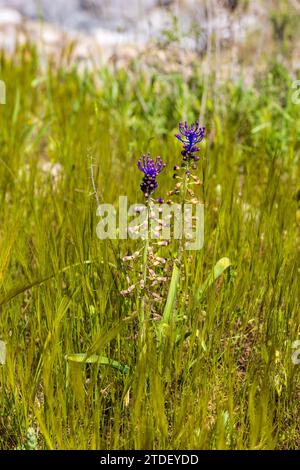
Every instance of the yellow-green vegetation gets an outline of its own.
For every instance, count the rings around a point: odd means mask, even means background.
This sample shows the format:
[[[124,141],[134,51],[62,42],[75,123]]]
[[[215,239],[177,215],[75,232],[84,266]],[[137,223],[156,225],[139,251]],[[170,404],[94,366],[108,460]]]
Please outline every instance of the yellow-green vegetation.
[[[199,197],[205,205],[205,241],[203,250],[186,253],[175,301],[176,326],[167,333],[163,350],[157,347],[157,325],[164,310],[170,279],[160,291],[160,298],[151,301],[152,312],[145,329],[147,349],[140,351],[139,333],[138,290],[126,298],[119,293],[128,286],[122,258],[140,248],[139,240],[101,241],[96,236],[97,214],[90,174],[90,161],[92,157],[99,197],[107,203],[117,203],[119,195],[127,195],[130,203],[142,201],[137,160],[144,153],[160,155],[167,164],[158,192],[163,197],[174,185],[173,168],[180,160],[180,147],[174,136],[178,122],[185,117],[192,123],[199,115],[203,90],[202,72],[196,68],[187,83],[180,75],[141,73],[134,63],[128,70],[111,71],[104,69],[83,73],[50,64],[41,68],[34,49],[28,46],[16,51],[13,60],[1,55],[1,78],[7,86],[6,105],[0,105],[0,339],[6,343],[6,362],[0,366],[0,448],[79,449],[294,449],[300,448],[300,420],[299,416],[300,366],[292,362],[293,342],[300,337],[299,287],[299,197],[300,105],[293,104],[292,78],[282,66],[272,62],[265,77],[258,77],[252,89],[240,82],[225,83],[215,89],[213,75],[209,83],[205,121],[207,133],[197,172],[201,182]],[[225,258],[226,269],[216,278],[210,273],[220,258]],[[131,265],[130,277],[133,281],[142,267],[140,258]],[[174,254],[171,246],[162,248],[162,255],[172,261]]]

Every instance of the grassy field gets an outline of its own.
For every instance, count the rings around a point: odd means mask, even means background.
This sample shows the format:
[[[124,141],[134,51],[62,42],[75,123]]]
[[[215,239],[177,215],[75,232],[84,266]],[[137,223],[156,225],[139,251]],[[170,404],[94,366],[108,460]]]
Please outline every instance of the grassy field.
[[[144,292],[137,289],[127,298],[119,293],[136,281],[144,268],[142,258],[125,263],[123,257],[141,249],[141,240],[100,241],[96,236],[97,217],[90,172],[92,158],[99,199],[116,205],[120,195],[127,195],[129,203],[143,202],[137,161],[142,154],[160,155],[168,165],[159,177],[158,197],[163,197],[174,187],[173,166],[181,163],[180,144],[175,138],[178,122],[185,118],[191,123],[198,119],[203,91],[201,73],[196,67],[188,81],[175,74],[142,73],[134,64],[129,70],[109,71],[104,69],[83,73],[50,64],[42,69],[34,49],[28,46],[17,51],[13,59],[1,56],[1,78],[7,85],[7,104],[0,106],[0,339],[7,344],[6,364],[0,365],[0,448],[8,449],[300,449],[300,366],[292,362],[293,342],[300,338],[299,279],[300,214],[299,203],[300,106],[292,103],[292,79],[282,66],[270,62],[268,73],[257,78],[252,88],[245,87],[242,82],[224,83],[216,91],[212,75],[209,85],[205,119],[207,133],[201,149],[197,172],[201,182],[198,194],[205,207],[205,241],[203,250],[184,252],[172,320],[163,325],[163,340],[158,339],[176,253],[173,244],[157,252],[166,259],[167,283]],[[212,269],[220,258],[228,258],[221,274],[212,278]],[[146,319],[141,320],[141,307]]]

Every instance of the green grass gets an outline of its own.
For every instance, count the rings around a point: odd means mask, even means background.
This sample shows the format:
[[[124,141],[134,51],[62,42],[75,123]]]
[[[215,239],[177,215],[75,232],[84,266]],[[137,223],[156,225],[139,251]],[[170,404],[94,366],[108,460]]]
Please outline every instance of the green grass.
[[[97,215],[90,175],[90,155],[93,159],[99,195],[105,202],[115,203],[120,195],[127,195],[130,203],[142,202],[136,161],[143,152],[159,155],[169,164],[160,179],[159,195],[163,196],[173,187],[172,168],[180,159],[180,147],[173,135],[185,112],[190,122],[199,115],[202,93],[201,70],[196,69],[187,83],[178,75],[142,74],[134,64],[129,70],[82,72],[52,65],[40,67],[34,48],[27,46],[17,51],[13,59],[1,56],[1,78],[7,84],[7,104],[0,107],[0,337],[7,345],[7,363],[0,366],[0,448],[110,449],[300,449],[300,421],[299,417],[300,367],[292,363],[292,344],[300,335],[299,282],[299,195],[300,107],[292,103],[291,76],[278,64],[269,65],[269,75],[257,79],[255,87],[246,89],[242,82],[226,83],[216,92],[212,76],[208,96],[206,119],[208,134],[197,173],[203,182],[199,195],[205,206],[205,244],[201,251],[186,253],[175,306],[178,325],[184,333],[176,344],[172,333],[167,338],[162,352],[156,347],[155,334],[157,321],[149,320],[146,330],[146,355],[140,352],[137,293],[124,299],[119,292],[127,286],[125,268],[120,261],[123,256],[140,248],[139,241],[100,241],[96,235]],[[228,257],[232,264],[201,296],[197,295],[215,264],[221,257]],[[158,317],[163,314],[169,284],[160,291],[163,300],[152,304],[153,313]],[[90,357],[89,364],[66,360],[66,356],[81,353]],[[46,162],[62,165],[57,180],[47,172]],[[142,269],[138,259],[129,273],[133,283]],[[101,364],[95,355],[104,356],[116,362],[114,367]],[[173,254],[172,247],[162,249],[162,254],[172,260]]]

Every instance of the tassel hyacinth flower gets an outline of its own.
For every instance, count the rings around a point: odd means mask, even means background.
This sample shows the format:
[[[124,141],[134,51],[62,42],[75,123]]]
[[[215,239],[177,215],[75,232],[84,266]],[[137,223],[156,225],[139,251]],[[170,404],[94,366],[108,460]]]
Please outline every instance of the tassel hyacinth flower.
[[[143,180],[140,187],[146,198],[147,198],[157,189],[158,185],[156,179],[159,173],[162,172],[166,165],[162,161],[161,157],[157,155],[156,159],[152,159],[149,153],[148,155],[144,155],[139,159],[138,163],[138,167],[140,171],[144,174]]]
[[[197,120],[196,123],[188,126],[187,122],[182,123],[181,121],[179,124],[179,128],[180,134],[175,134],[176,138],[180,140],[183,144],[183,149],[181,153],[184,161],[198,161],[200,156],[195,155],[195,152],[198,152],[199,150],[198,144],[203,140],[205,133],[205,127],[200,127],[199,123]]]

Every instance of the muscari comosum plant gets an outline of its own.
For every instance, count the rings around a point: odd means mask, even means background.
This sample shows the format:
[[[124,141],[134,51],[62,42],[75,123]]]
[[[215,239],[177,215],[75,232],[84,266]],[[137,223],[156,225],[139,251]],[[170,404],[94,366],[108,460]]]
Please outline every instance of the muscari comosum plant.
[[[159,219],[159,210],[154,210],[156,205],[165,201],[161,198],[154,200],[154,193],[158,187],[157,177],[165,167],[160,156],[153,160],[149,154],[142,156],[138,163],[138,168],[144,175],[140,187],[144,195],[146,206],[146,220],[151,222],[151,228],[154,241],[149,242],[149,224],[146,222],[145,237],[142,256],[141,277],[138,282],[139,293],[138,298],[138,310],[140,322],[140,339],[143,345],[145,338],[145,330],[147,322],[151,319],[157,320],[157,340],[159,347],[163,346],[164,339],[172,325],[176,326],[176,301],[184,259],[186,251],[183,238],[176,239],[176,245],[169,288],[163,311],[159,313],[153,306],[156,300],[161,300],[154,287],[161,289],[161,285],[167,282],[170,269],[170,261],[158,255],[154,249],[169,244],[169,240],[160,239],[165,221]],[[198,122],[190,126],[186,122],[178,124],[180,133],[174,136],[182,143],[181,160],[174,168],[175,188],[167,196],[178,196],[181,206],[180,214],[184,213],[183,204],[200,204],[193,190],[193,186],[201,184],[197,175],[192,173],[197,169],[197,163],[201,157],[197,154],[200,149],[199,145],[204,138],[205,128],[200,126]],[[199,302],[205,291],[230,265],[228,258],[222,258],[218,262],[204,284],[196,290],[195,301]],[[126,262],[135,260],[141,255],[140,251],[136,251],[134,256],[127,256],[122,259]],[[125,290],[121,292],[126,296],[138,287],[133,283]],[[183,336],[179,330],[176,336],[176,342]],[[172,199],[168,204],[173,204]],[[137,231],[142,227],[138,226]]]
[[[158,348],[161,350],[171,327],[176,325],[176,303],[185,253],[184,242],[182,237],[176,240],[175,256],[170,261],[158,255],[156,250],[169,244],[170,240],[164,240],[160,238],[165,221],[159,219],[160,210],[155,208],[165,201],[161,198],[154,200],[154,194],[158,187],[157,177],[165,169],[166,165],[159,156],[154,159],[148,154],[141,157],[137,164],[139,170],[144,174],[140,187],[144,197],[145,222],[135,228],[136,232],[142,233],[143,245],[141,250],[135,251],[133,255],[123,257],[122,263],[134,262],[141,257],[142,263],[137,282],[131,284],[125,289],[121,291],[121,295],[125,297],[130,296],[133,292],[137,292],[137,310],[139,318],[139,332],[140,350],[146,355],[146,327],[150,320],[154,320],[157,325],[156,331]],[[186,203],[200,204],[193,190],[193,186],[201,184],[198,176],[194,173],[197,169],[197,163],[200,159],[199,153],[199,144],[203,141],[205,134],[205,128],[200,126],[198,122],[190,126],[185,122],[179,124],[179,134],[174,135],[182,143],[181,160],[174,168],[175,188],[167,196],[177,196],[182,206]],[[95,354],[91,347],[85,354],[75,354],[66,356],[67,362],[92,363],[111,366],[123,373],[129,373],[129,367],[111,359]],[[224,271],[230,266],[229,258],[221,258],[216,264],[206,280],[196,291],[195,301],[199,302],[205,292]],[[160,313],[152,309],[153,301],[159,300],[159,306],[163,305],[163,300],[156,291],[157,287],[161,291],[161,285],[167,283],[170,276],[170,281],[164,307]],[[150,244],[149,223],[151,221],[151,229],[154,240]],[[183,336],[179,330],[176,337],[176,343]],[[120,329],[117,325],[115,329],[117,335]],[[172,273],[169,277],[170,268]]]

